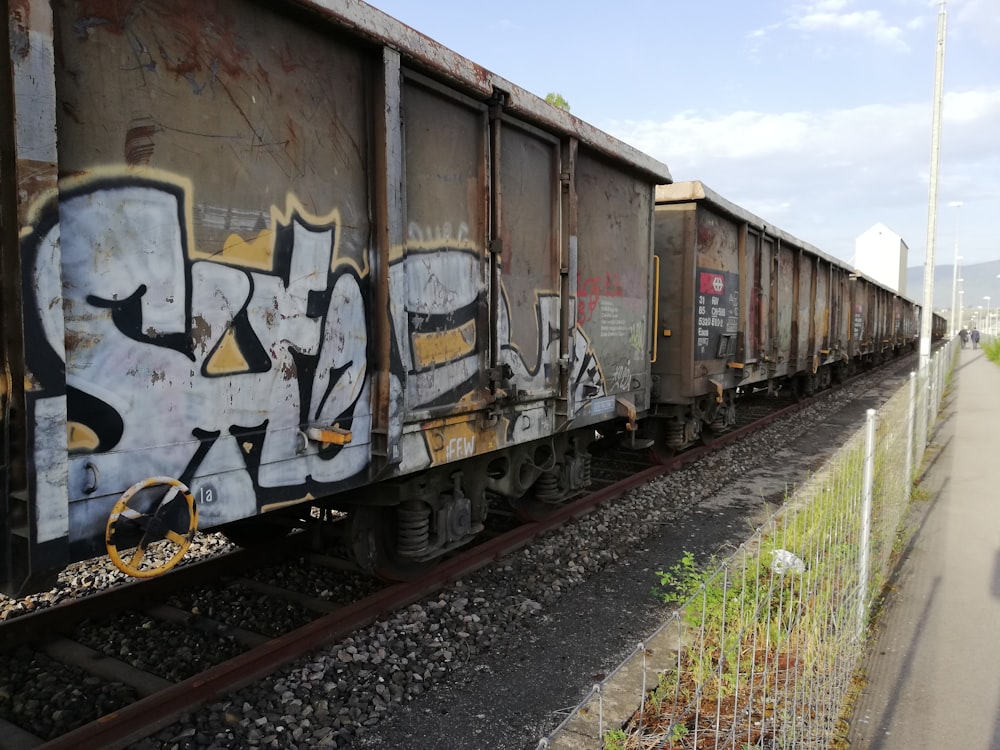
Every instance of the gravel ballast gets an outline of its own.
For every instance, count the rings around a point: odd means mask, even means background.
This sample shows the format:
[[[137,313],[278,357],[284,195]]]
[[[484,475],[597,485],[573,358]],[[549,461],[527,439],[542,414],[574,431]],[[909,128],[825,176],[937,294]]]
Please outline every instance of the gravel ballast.
[[[252,684],[132,746],[143,750],[201,748],[420,748],[532,750],[592,688],[608,674],[665,618],[665,608],[653,594],[657,571],[669,567],[688,549],[701,559],[736,547],[779,506],[782,499],[863,423],[866,408],[878,408],[909,374],[901,366],[893,376],[882,373],[862,379],[782,422],[643,487],[461,581],[435,597],[409,607],[267,679]],[[227,592],[219,589],[213,607],[225,609]]]

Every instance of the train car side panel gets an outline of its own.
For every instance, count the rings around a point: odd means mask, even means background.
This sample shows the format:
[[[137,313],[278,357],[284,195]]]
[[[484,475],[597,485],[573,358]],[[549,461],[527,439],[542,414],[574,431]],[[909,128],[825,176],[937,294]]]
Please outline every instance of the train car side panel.
[[[69,429],[71,528],[87,544],[99,538],[112,501],[134,482],[156,475],[174,476],[193,488],[206,527],[246,517],[328,486],[366,481],[371,423],[368,324],[375,312],[370,308],[368,83],[375,56],[253,5],[194,5],[183,15],[154,4],[78,33],[85,7],[67,4],[59,15],[59,162],[62,173],[80,176],[62,181],[58,205],[40,206],[40,216],[58,209],[65,289]],[[306,427],[349,429],[350,443],[331,451],[305,437]],[[147,57],[130,66],[137,43]]]
[[[841,362],[846,362],[849,356],[848,349],[851,338],[851,328],[852,312],[850,292],[851,283],[847,269],[831,265],[831,302],[829,347],[831,360]]]
[[[813,307],[811,324],[814,331],[812,345],[813,355],[817,357],[818,363],[823,364],[832,361],[830,357],[830,325],[833,312],[833,300],[830,282],[831,272],[830,264],[817,258],[815,277],[815,296],[816,302]]]
[[[800,371],[812,368],[812,360],[815,353],[815,311],[818,300],[816,296],[815,281],[816,266],[815,259],[800,251],[795,253],[795,261],[797,281],[795,288],[795,301],[793,318],[791,322],[792,334],[790,361],[792,371]]]
[[[406,325],[397,342],[407,375],[405,381],[407,422],[442,414],[457,415],[484,409],[489,401],[486,371],[489,361],[489,271],[487,254],[488,122],[486,106],[437,87],[407,78],[403,93],[403,141],[405,145],[405,200],[407,233],[402,255],[391,271],[405,278],[405,294],[401,306],[406,312]]]
[[[772,285],[774,292],[772,302],[772,314],[774,323],[770,361],[770,369],[773,376],[784,376],[797,371],[797,363],[792,361],[793,322],[796,316],[796,291],[798,287],[798,267],[796,261],[797,250],[790,244],[778,241],[776,245],[775,260],[775,274]]]
[[[743,302],[740,248],[744,241],[745,227],[730,217],[713,210],[702,201],[660,205],[657,211],[657,253],[663,266],[673,270],[669,283],[660,285],[661,326],[671,332],[654,369],[660,379],[659,398],[666,402],[682,402],[692,394],[716,393],[735,384],[739,376],[728,364],[736,360],[740,336],[740,323],[746,316],[747,305]]]
[[[652,367],[657,402],[669,402],[690,391],[690,368],[688,364],[693,358],[693,337],[685,334],[689,329],[693,331],[695,324],[694,310],[684,305],[683,300],[693,298],[693,274],[685,273],[687,256],[686,249],[693,240],[696,218],[695,203],[657,205],[655,216],[655,252],[660,264],[660,274],[657,327],[655,333],[658,339],[656,360]]]
[[[764,328],[766,321],[766,295],[764,291],[762,275],[763,239],[761,233],[756,228],[748,228],[746,235],[744,269],[744,314],[742,320],[744,345],[740,360],[747,364],[756,363],[761,359],[763,350]]]
[[[648,327],[652,270],[652,236],[653,190],[648,182],[581,148],[576,163],[578,263],[577,272],[578,311],[573,346],[572,396],[578,422],[628,408],[624,401],[640,411],[649,406],[649,377],[650,339]]]
[[[562,329],[559,262],[560,256],[559,188],[560,144],[554,137],[511,118],[504,118],[501,140],[499,231],[499,245],[494,248],[499,256],[501,295],[497,301],[501,358],[513,370],[510,378],[520,404],[558,396],[559,386],[559,348]]]

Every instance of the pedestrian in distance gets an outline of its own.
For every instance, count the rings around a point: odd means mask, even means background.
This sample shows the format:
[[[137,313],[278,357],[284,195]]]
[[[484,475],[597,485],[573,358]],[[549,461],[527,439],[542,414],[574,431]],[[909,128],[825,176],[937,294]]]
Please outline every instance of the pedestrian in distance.
[[[980,338],[980,333],[976,327],[973,328],[970,335],[973,345],[973,349],[978,349],[978,345]]]
[[[966,348],[967,343],[969,335],[969,332],[963,327],[958,333],[962,349]]]

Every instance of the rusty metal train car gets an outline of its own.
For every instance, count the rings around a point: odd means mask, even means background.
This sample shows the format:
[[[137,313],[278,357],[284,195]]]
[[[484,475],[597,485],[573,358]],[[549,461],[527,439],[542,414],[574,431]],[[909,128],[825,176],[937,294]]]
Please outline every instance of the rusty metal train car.
[[[41,589],[71,562],[104,555],[136,578],[160,574],[180,561],[198,530],[221,530],[240,545],[262,543],[303,529],[302,542],[347,553],[361,568],[392,579],[413,576],[476,536],[496,502],[528,517],[542,513],[589,485],[590,446],[597,436],[675,451],[732,424],[739,395],[758,388],[812,390],[914,345],[920,308],[696,183],[673,184],[667,167],[357,0],[120,0],[7,0],[1,24],[10,51],[0,62],[0,590],[15,595]]]
[[[409,576],[481,530],[488,503],[499,498],[528,513],[586,485],[593,425],[612,419],[634,424],[649,407],[654,190],[671,179],[667,167],[357,1],[141,0],[8,0],[1,23],[10,51],[0,63],[0,313],[3,329],[0,591],[15,594],[40,588],[71,561],[108,554],[122,570],[141,578],[162,572],[180,559],[196,530],[223,529],[239,542],[266,538],[300,524],[340,517],[347,547],[360,565],[392,577]],[[153,538],[174,545],[165,559],[145,555]]]
[[[656,195],[656,256],[660,272],[655,308],[653,382],[653,401],[647,430],[660,445],[675,451],[733,426],[738,396],[754,390],[790,388],[805,394],[823,388],[857,370],[875,366],[919,344],[920,306],[720,196],[697,180],[660,186]],[[943,334],[944,320],[935,315],[935,334]]]

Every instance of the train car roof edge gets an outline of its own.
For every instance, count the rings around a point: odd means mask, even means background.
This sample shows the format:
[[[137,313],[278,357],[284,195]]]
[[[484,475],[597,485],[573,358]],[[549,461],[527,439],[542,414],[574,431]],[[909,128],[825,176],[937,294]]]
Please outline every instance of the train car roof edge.
[[[740,220],[781,240],[802,248],[828,262],[847,270],[853,275],[864,279],[875,285],[893,292],[897,296],[919,306],[923,304],[916,300],[887,287],[881,282],[869,276],[844,260],[828,254],[811,244],[769,223],[762,218],[725,198],[699,181],[681,181],[656,187],[656,203],[678,203],[704,200],[736,219]]]
[[[498,89],[508,94],[507,111],[517,114],[534,123],[546,126],[560,133],[574,136],[591,148],[607,156],[620,160],[649,177],[656,183],[668,183],[673,181],[667,165],[539,97],[477,64],[361,0],[290,0],[291,4],[312,11],[337,22],[357,35],[396,50],[416,67],[445,78],[468,92],[474,92],[485,100]]]

